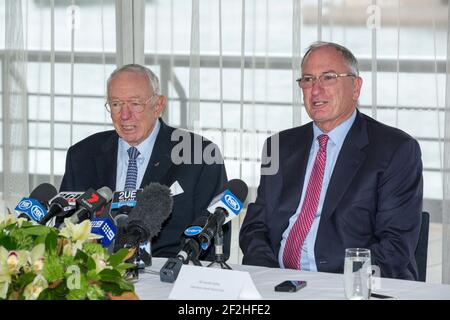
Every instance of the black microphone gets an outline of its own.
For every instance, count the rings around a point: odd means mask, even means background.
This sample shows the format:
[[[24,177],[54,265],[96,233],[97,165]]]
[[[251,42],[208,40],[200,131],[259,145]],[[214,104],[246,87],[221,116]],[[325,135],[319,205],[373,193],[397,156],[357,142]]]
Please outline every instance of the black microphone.
[[[52,198],[56,196],[58,192],[57,191],[56,189],[52,184],[48,183],[42,183],[33,190],[30,194],[30,198],[33,198],[38,200],[46,206],[48,207],[48,203]]]
[[[225,190],[213,199],[208,209],[208,211],[213,213],[208,218],[206,225],[198,236],[200,242],[203,250],[206,250],[209,246],[212,240],[218,231],[220,231],[221,226],[237,216],[240,212],[242,208],[248,193],[248,188],[245,182],[239,179],[233,179],[225,184]]]
[[[183,241],[184,245],[177,255],[177,258],[181,259],[184,264],[190,263],[188,262],[191,261],[195,264],[197,264],[198,260],[201,250],[200,246],[200,242],[197,236],[202,230],[206,223],[208,218],[205,216],[200,216],[184,231],[183,236]]]
[[[112,252],[116,252],[121,249],[125,246],[127,240],[126,235],[128,224],[128,216],[131,211],[134,208],[129,206],[125,205],[118,208],[113,219],[115,226],[116,224],[117,232],[116,237],[113,245]],[[112,217],[111,212],[109,217]]]
[[[182,264],[188,264],[191,260],[194,265],[202,266],[198,259],[201,251],[200,242],[196,236],[200,233],[207,220],[207,216],[200,216],[184,231],[183,242],[184,243],[182,248],[179,252],[176,257],[169,258],[163,266],[160,271],[160,280],[163,282],[168,282],[173,283],[176,279],[181,268]]]
[[[134,263],[136,267],[133,272],[151,265],[151,255],[150,240],[160,232],[163,222],[168,218],[172,210],[173,202],[169,188],[158,183],[150,183],[137,198],[137,203],[128,216],[128,223],[126,228],[121,228],[121,233],[124,229],[124,233],[118,234],[116,241],[119,247],[131,248],[135,249],[133,256],[127,260],[127,262]]]
[[[59,197],[56,197],[51,200],[47,215],[41,220],[40,219],[39,224],[43,225],[47,224],[50,220],[56,217],[71,215],[71,211],[75,210],[75,206],[69,204],[68,200],[61,196],[57,196]]]
[[[110,188],[105,186],[96,191],[91,188],[82,195],[76,201],[79,207],[79,209],[73,213],[71,217],[69,218],[71,222],[75,224],[83,221],[87,219],[91,219],[95,214],[96,211],[102,209],[107,203],[111,201],[112,197],[112,192]]]
[[[116,191],[113,193],[113,197],[111,202],[109,214],[111,218],[114,218],[119,213],[121,206],[125,206],[129,208],[128,213],[132,208],[136,206],[137,200],[138,195],[142,193],[143,189],[134,189],[132,190]]]
[[[126,246],[131,247],[136,247],[141,243],[150,240],[160,232],[162,224],[169,216],[172,210],[173,202],[169,188],[158,183],[151,183],[145,187],[142,193],[138,195],[136,206],[131,211],[128,216],[128,221],[126,241]]]
[[[15,210],[19,213],[18,218],[24,218],[28,220],[33,220],[38,222],[42,219],[47,215],[48,201],[54,197],[57,193],[56,188],[52,185],[48,183],[42,183],[33,190],[28,198],[26,197],[22,198],[16,207]]]

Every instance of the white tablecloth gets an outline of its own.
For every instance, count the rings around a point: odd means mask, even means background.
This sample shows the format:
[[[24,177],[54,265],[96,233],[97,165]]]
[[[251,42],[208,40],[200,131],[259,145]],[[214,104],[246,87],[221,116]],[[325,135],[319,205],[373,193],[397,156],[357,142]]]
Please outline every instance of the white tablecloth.
[[[300,300],[304,299],[313,300],[340,300],[345,299],[343,279],[343,275],[339,274],[318,272],[310,272],[270,268],[230,264],[233,270],[245,271],[249,272],[259,292],[264,299],[279,300]],[[421,282],[380,278],[380,288],[373,291],[382,294],[392,296],[400,300],[405,300],[418,299],[422,300],[429,299],[450,299],[450,285],[434,284],[429,284]],[[150,300],[167,299],[171,291],[174,284],[160,281],[159,271],[167,259],[162,258],[153,258],[152,265],[146,269],[144,273],[139,273],[139,278],[135,285],[136,292],[141,299]],[[307,286],[299,291],[294,293],[274,292],[274,286],[285,280],[303,280],[307,281]]]

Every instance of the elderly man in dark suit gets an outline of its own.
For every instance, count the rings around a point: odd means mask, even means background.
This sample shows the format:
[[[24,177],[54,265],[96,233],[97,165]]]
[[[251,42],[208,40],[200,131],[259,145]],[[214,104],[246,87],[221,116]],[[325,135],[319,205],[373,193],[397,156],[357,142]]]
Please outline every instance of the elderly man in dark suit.
[[[279,169],[275,174],[262,175],[255,203],[250,204],[240,232],[240,246],[243,252],[243,263],[247,264],[315,271],[343,273],[345,248],[356,247],[370,248],[372,255],[372,264],[380,266],[381,276],[413,280],[418,277],[414,253],[418,240],[421,218],[423,189],[421,152],[417,141],[401,130],[387,126],[359,112],[357,106],[363,79],[359,77],[357,60],[348,49],[333,43],[318,42],[310,46],[303,59],[301,69],[301,78],[297,80],[303,94],[305,108],[313,122],[281,132],[266,141],[264,153],[275,159],[273,152],[279,152]]]
[[[134,64],[124,66],[114,71],[108,79],[106,108],[110,113],[115,130],[97,133],[75,144],[68,150],[65,173],[60,187],[60,191],[84,191],[91,187],[95,189],[106,186],[114,190],[121,190],[142,188],[152,182],[157,182],[171,188],[174,203],[172,211],[167,221],[163,224],[161,232],[152,241],[151,248],[153,256],[174,257],[181,248],[181,237],[184,230],[202,215],[207,216],[206,209],[214,196],[221,192],[227,179],[222,157],[216,145],[200,136],[168,126],[159,118],[168,100],[161,93],[158,79],[153,72],[144,66]],[[229,257],[231,233],[229,226],[224,226],[224,256]],[[214,250],[210,249],[200,257],[206,259],[211,259]],[[191,152],[203,152],[200,156]]]

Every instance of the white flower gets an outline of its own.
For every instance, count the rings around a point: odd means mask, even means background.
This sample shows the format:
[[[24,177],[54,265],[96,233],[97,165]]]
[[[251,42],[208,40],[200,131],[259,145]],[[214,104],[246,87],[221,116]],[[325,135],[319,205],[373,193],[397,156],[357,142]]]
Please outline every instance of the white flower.
[[[60,231],[60,235],[73,240],[74,241],[79,241],[83,242],[89,239],[98,239],[102,237],[91,233],[91,224],[90,220],[85,220],[78,224],[73,224],[67,217],[64,221],[65,227]]]
[[[96,265],[96,272],[98,273],[102,271],[103,269],[108,268],[106,269],[111,269],[111,266],[107,266],[107,261],[104,255],[104,254],[95,253],[91,255],[92,259],[95,261]]]
[[[9,286],[9,282],[0,282],[0,298],[2,299],[6,299]]]
[[[44,264],[45,244],[42,243],[35,246],[30,253],[31,267],[34,273],[38,273],[42,271]]]
[[[17,223],[17,224],[19,228],[21,227],[23,222],[28,221],[27,219],[23,218],[17,218],[16,215],[12,214],[6,214],[3,219],[0,219],[0,227],[5,227],[12,224]]]
[[[38,274],[34,279],[32,283],[28,284],[25,288],[23,294],[26,300],[36,300],[39,296],[42,291],[48,287],[48,283],[44,277],[42,275]]]
[[[28,251],[20,250],[18,251],[10,251],[6,259],[6,264],[10,272],[14,274],[19,273],[20,269],[27,266],[30,260],[30,254]]]

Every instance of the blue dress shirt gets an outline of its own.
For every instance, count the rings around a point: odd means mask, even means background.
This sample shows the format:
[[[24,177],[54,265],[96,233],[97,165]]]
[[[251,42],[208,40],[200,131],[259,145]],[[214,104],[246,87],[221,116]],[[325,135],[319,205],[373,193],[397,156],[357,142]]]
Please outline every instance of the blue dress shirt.
[[[135,147],[139,150],[140,153],[136,160],[138,169],[137,184],[136,182],[137,189],[141,185],[143,178],[151,156],[156,139],[160,129],[160,124],[157,120],[151,133],[145,140]],[[116,191],[124,190],[125,186],[126,176],[128,165],[129,157],[127,151],[131,146],[126,141],[119,137],[118,147],[117,164],[116,187]]]

